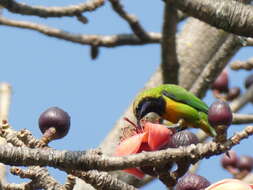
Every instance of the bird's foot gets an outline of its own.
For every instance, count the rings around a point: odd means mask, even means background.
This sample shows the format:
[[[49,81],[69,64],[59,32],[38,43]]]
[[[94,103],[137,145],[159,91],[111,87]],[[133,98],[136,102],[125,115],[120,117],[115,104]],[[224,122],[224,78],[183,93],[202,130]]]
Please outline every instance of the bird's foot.
[[[185,123],[184,119],[180,119],[178,122],[178,123],[171,125],[167,125],[168,130],[169,129],[172,129],[176,131],[177,132],[181,131],[187,128],[185,124]]]

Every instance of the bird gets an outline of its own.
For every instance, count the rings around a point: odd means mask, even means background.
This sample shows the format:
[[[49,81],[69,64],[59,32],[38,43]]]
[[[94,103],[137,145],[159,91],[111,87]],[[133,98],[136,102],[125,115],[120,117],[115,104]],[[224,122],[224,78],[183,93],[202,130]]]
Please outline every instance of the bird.
[[[210,136],[214,137],[217,135],[215,130],[208,122],[208,106],[201,100],[192,93],[181,87],[177,85],[171,84],[163,84],[156,87],[145,90],[139,93],[135,99],[133,103],[133,113],[137,120],[137,124],[140,124],[141,119],[147,114],[152,112],[157,114],[163,119],[173,123],[179,123],[184,128],[189,127],[202,129],[206,133]]]

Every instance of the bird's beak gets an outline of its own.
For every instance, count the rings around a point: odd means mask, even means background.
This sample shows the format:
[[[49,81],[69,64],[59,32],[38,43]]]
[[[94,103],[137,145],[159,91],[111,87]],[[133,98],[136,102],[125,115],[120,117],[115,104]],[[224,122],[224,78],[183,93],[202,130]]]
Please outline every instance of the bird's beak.
[[[141,128],[141,119],[138,119],[137,122],[137,127],[140,128]]]
[[[141,119],[147,114],[148,110],[148,108],[149,108],[151,103],[149,102],[145,102],[141,107],[141,108],[138,114],[137,123],[140,123]]]

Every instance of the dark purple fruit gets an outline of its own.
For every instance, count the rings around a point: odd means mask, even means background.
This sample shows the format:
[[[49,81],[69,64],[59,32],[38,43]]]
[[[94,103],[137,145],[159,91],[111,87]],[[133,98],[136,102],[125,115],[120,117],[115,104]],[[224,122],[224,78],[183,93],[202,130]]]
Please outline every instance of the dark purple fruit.
[[[239,160],[235,151],[231,150],[227,152],[229,153],[228,154],[224,154],[221,159],[221,163],[223,168],[226,169],[230,168],[228,167],[236,168]]]
[[[70,117],[67,112],[57,107],[52,107],[48,109],[41,114],[39,120],[39,127],[42,133],[51,139],[58,139],[64,137],[68,133],[70,126]]]
[[[216,101],[209,107],[208,114],[208,120],[210,124],[214,127],[220,125],[224,125],[229,126],[231,124],[232,120],[232,112],[229,106],[226,102],[222,101]]]
[[[249,88],[253,83],[253,74],[251,74],[246,78],[245,83],[245,88]]]
[[[230,88],[228,93],[227,96],[227,100],[231,101],[232,100],[233,100],[239,96],[241,91],[239,87],[232,87],[234,88]]]
[[[199,143],[199,141],[197,137],[194,133],[193,133],[189,131],[186,130],[178,132],[173,135],[169,146],[175,148],[179,147],[180,146],[187,146],[191,144],[195,144]]]
[[[187,174],[183,176],[183,177],[179,179],[177,184],[176,185],[175,189],[178,190],[203,190],[210,185],[210,182],[205,178],[201,176],[191,173],[187,173]]]
[[[237,168],[241,171],[245,170],[247,171],[251,171],[253,167],[253,158],[249,156],[248,156],[244,155],[246,156],[241,156],[237,164]]]
[[[217,78],[214,82],[211,87],[214,90],[219,90],[217,91],[222,92],[227,93],[229,89],[229,87],[228,74],[226,69],[224,69]]]

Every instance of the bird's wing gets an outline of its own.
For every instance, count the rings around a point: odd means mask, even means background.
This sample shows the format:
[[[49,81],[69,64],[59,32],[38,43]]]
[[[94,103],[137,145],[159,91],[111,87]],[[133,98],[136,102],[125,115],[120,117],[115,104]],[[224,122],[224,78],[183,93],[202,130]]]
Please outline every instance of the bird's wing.
[[[207,114],[208,112],[208,107],[203,101],[198,98],[193,94],[187,91],[183,88],[178,86],[173,86],[175,85],[171,86],[169,87],[171,88],[165,89],[162,92],[163,95],[168,97],[174,100],[188,105],[198,110]]]

